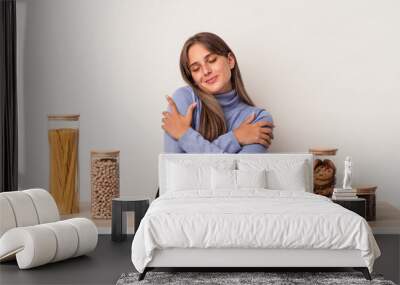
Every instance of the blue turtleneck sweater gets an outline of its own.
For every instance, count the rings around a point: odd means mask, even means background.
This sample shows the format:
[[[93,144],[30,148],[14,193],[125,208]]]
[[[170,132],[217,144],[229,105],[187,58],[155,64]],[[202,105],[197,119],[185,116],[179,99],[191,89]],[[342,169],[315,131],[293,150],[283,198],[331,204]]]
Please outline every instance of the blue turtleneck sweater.
[[[167,153],[264,153],[268,151],[262,144],[253,144],[241,146],[234,135],[233,130],[238,127],[251,113],[255,113],[256,117],[252,123],[260,121],[267,121],[272,122],[272,118],[269,112],[260,108],[250,106],[241,101],[235,90],[232,90],[226,93],[215,95],[224,113],[227,128],[227,132],[211,142],[205,139],[198,131],[200,125],[201,101],[189,85],[176,90],[172,97],[176,104],[179,112],[183,115],[185,115],[189,106],[195,101],[197,104],[193,113],[193,117],[191,126],[179,140],[174,139],[166,133],[164,135],[164,151]]]

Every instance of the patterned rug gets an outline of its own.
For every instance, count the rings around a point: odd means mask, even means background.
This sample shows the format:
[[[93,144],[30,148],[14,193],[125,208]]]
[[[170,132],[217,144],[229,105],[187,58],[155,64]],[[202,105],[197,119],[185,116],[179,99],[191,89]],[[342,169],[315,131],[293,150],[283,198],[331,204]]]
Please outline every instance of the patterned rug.
[[[147,273],[144,280],[138,281],[139,273],[132,273],[122,274],[116,284],[117,285],[152,284],[157,284],[161,285],[166,284],[178,285],[193,284],[211,284],[215,285],[219,284],[223,285],[244,284],[292,285],[293,284],[326,284],[330,285],[359,284],[364,284],[395,285],[392,281],[384,280],[382,276],[372,274],[372,281],[366,280],[361,272],[151,272]]]

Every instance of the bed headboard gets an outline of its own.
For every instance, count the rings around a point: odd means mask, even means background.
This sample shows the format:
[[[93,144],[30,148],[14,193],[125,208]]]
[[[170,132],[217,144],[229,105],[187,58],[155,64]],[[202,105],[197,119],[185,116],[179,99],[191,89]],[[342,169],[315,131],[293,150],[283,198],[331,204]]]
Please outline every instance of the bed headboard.
[[[249,161],[249,159],[258,160],[266,160],[270,163],[274,163],[274,161],[285,161],[289,162],[294,161],[304,161],[306,165],[306,191],[313,193],[313,155],[309,153],[276,153],[254,154],[196,154],[178,153],[180,154],[172,153],[163,153],[159,155],[158,175],[159,177],[159,194],[161,195],[166,192],[167,179],[167,169],[170,161],[186,159],[193,161],[194,160],[211,162],[221,160],[233,160],[236,166],[241,159]]]

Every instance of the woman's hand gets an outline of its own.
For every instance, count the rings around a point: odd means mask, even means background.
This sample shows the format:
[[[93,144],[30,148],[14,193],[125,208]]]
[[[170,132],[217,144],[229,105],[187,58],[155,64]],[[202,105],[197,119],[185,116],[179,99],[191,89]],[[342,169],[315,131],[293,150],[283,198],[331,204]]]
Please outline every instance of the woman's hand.
[[[254,113],[247,117],[241,125],[233,131],[236,138],[241,145],[254,144],[261,144],[265,146],[265,147],[269,147],[273,138],[273,134],[272,130],[274,126],[272,122],[261,121],[253,124],[251,124],[255,117]]]
[[[163,115],[162,122],[163,122],[162,127],[170,136],[177,140],[184,135],[187,130],[189,129],[191,124],[193,111],[196,106],[196,103],[192,103],[188,108],[185,116],[182,116],[179,112],[175,103],[171,97],[167,96],[166,98],[171,109],[171,112],[164,111],[162,114]]]

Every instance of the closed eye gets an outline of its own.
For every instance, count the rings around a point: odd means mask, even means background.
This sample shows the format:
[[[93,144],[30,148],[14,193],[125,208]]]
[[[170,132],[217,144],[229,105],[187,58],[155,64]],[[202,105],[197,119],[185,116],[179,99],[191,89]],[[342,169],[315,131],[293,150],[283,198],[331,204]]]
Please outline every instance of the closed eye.
[[[214,63],[217,59],[217,57],[215,56],[211,56],[213,57],[209,57],[208,62],[210,63]]]
[[[199,71],[200,67],[198,66],[194,66],[192,67],[191,68],[191,72],[195,72]]]

